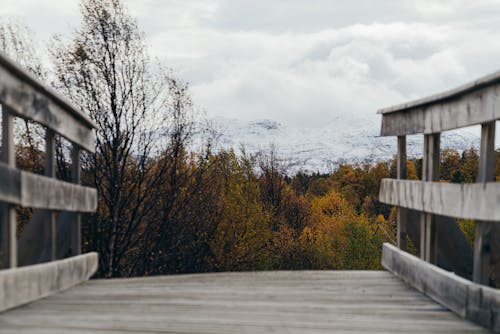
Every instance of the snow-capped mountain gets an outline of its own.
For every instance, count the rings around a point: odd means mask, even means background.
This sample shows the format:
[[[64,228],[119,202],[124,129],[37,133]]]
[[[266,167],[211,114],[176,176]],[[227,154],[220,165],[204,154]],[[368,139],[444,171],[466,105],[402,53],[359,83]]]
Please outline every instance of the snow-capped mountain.
[[[302,128],[292,127],[269,119],[250,121],[218,117],[211,122],[217,133],[216,144],[221,148],[234,148],[237,152],[242,145],[248,153],[253,153],[268,150],[273,144],[280,158],[287,167],[288,173],[293,174],[299,171],[314,172],[328,172],[341,163],[364,162],[371,162],[390,159],[396,152],[396,137],[379,137],[380,125],[380,120],[352,118],[348,120],[341,117],[335,118],[319,128]],[[453,148],[462,150],[479,145],[479,135],[473,131],[467,130],[444,132],[442,138],[442,148]],[[421,156],[423,147],[423,135],[408,136],[408,157],[414,157]]]

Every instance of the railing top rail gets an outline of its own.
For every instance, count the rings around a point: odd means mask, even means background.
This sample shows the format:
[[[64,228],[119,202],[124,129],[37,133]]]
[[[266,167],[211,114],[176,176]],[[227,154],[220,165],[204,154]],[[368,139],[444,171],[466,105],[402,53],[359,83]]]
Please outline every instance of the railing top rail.
[[[27,71],[11,60],[4,54],[0,51],[0,66],[6,69],[19,79],[25,82],[50,99],[66,111],[70,113],[87,126],[91,128],[97,128],[96,124],[90,117],[73,106],[72,103],[60,95],[54,90]]]
[[[382,115],[381,136],[402,136],[414,134],[432,134],[495,121],[500,119],[500,71],[491,74],[459,87],[445,92],[396,106],[382,109],[377,112]]]
[[[414,109],[425,107],[430,105],[444,102],[481,89],[485,87],[500,83],[500,71],[498,71],[482,77],[470,82],[457,87],[456,88],[439,93],[397,105],[380,109],[376,113],[384,115],[396,112],[405,111],[410,111]]]

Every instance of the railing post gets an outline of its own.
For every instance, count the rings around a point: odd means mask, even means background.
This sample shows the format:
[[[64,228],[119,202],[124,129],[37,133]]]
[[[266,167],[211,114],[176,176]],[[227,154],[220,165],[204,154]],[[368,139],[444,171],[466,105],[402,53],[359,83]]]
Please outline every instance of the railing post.
[[[72,231],[71,240],[71,247],[72,255],[77,255],[81,254],[81,213],[74,213],[74,220],[71,231]],[[72,153],[72,169],[71,173],[72,177],[72,182],[76,184],[81,184],[81,166],[80,157],[81,149],[77,145],[73,144]]]
[[[474,262],[473,281],[480,284],[490,285],[491,256],[493,227],[491,222],[477,221],[475,228],[474,257]],[[478,175],[477,182],[483,183],[493,181],[494,179],[495,162],[496,158],[495,149],[495,121],[482,124]]]
[[[420,248],[420,255],[422,259],[433,264],[437,264],[438,242],[437,227],[435,218],[432,214],[426,213],[422,213],[421,223]],[[439,181],[440,148],[440,133],[436,133],[434,134],[428,134],[424,135],[424,153],[422,171],[422,181]]]
[[[46,128],[46,147],[45,170],[45,175],[49,177],[56,178],[56,151],[55,134],[53,130]],[[56,215],[54,211],[48,210],[49,236],[49,240],[48,244],[50,248],[50,252],[48,252],[51,260],[56,260]]]
[[[16,224],[16,211],[14,206],[6,203],[0,204],[2,247],[2,268],[13,268],[17,266],[17,247]],[[15,157],[15,148],[13,138],[13,121],[14,117],[5,106],[2,106],[2,148],[1,161],[12,167],[16,166]]]
[[[398,246],[402,251],[407,249],[406,241],[407,237],[407,208],[398,207],[397,212],[397,240]],[[407,175],[407,167],[406,140],[406,136],[398,136],[397,155],[397,179],[406,179]]]

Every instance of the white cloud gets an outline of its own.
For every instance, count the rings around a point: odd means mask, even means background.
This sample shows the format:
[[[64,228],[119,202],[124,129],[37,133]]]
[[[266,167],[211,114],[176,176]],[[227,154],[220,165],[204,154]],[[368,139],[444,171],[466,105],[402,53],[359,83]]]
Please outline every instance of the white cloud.
[[[441,91],[500,68],[500,40],[496,37],[500,21],[500,2],[490,0],[468,1],[461,0],[439,1],[371,1],[361,0],[354,2],[323,0],[308,1],[296,0],[256,1],[236,0],[124,0],[132,16],[137,16],[141,27],[145,30],[153,53],[175,69],[178,74],[190,82],[196,103],[210,114],[250,119],[257,118],[269,118],[294,125],[320,126],[327,120],[346,114],[354,114],[360,117],[374,117],[376,109]],[[3,0],[0,15],[21,14],[25,22],[44,36],[56,32],[66,32],[77,16],[77,0]]]
[[[213,30],[190,32],[188,40],[181,40],[169,33],[162,36],[173,49],[183,49],[199,58],[186,58],[180,57],[171,59],[177,69],[192,82],[196,100],[208,110],[209,114],[248,118],[271,118],[297,125],[321,125],[325,120],[340,114],[353,113],[363,117],[373,115],[376,109],[413,98],[447,89],[495,69],[500,61],[493,58],[488,63],[478,62],[477,57],[484,58],[482,46],[486,39],[491,39],[486,48],[490,57],[500,51],[500,43],[494,41],[493,34],[431,23],[398,23],[359,25],[308,33],[232,32]]]
[[[79,13],[78,1],[74,0],[2,0],[0,8],[0,17],[11,17],[16,19],[26,25],[37,34],[37,37],[47,41],[52,34],[66,32],[80,22]]]

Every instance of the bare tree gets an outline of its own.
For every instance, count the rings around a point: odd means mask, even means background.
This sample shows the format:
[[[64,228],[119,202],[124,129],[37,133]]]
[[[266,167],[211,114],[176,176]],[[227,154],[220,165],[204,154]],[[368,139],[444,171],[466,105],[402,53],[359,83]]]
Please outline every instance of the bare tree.
[[[131,274],[130,266],[140,254],[153,225],[158,224],[158,202],[162,197],[162,184],[178,175],[170,160],[157,157],[166,151],[173,152],[162,157],[179,157],[182,148],[192,132],[192,118],[188,115],[192,108],[191,100],[185,98],[187,87],[172,79],[170,73],[150,62],[144,40],[135,20],[131,18],[118,0],[83,0],[81,4],[83,23],[68,43],[58,38],[52,56],[59,85],[78,107],[88,112],[98,126],[97,135],[96,154],[88,157],[86,169],[92,172],[90,179],[99,192],[99,211],[88,223],[85,232],[86,238],[85,245],[88,250],[97,250],[100,254],[100,276],[111,277]]]
[[[276,231],[278,227],[277,218],[281,213],[285,187],[284,180],[286,175],[286,171],[279,157],[275,146],[271,144],[269,150],[258,152],[258,164],[261,171],[260,185],[261,199],[265,207],[273,213],[274,219],[274,228]]]

